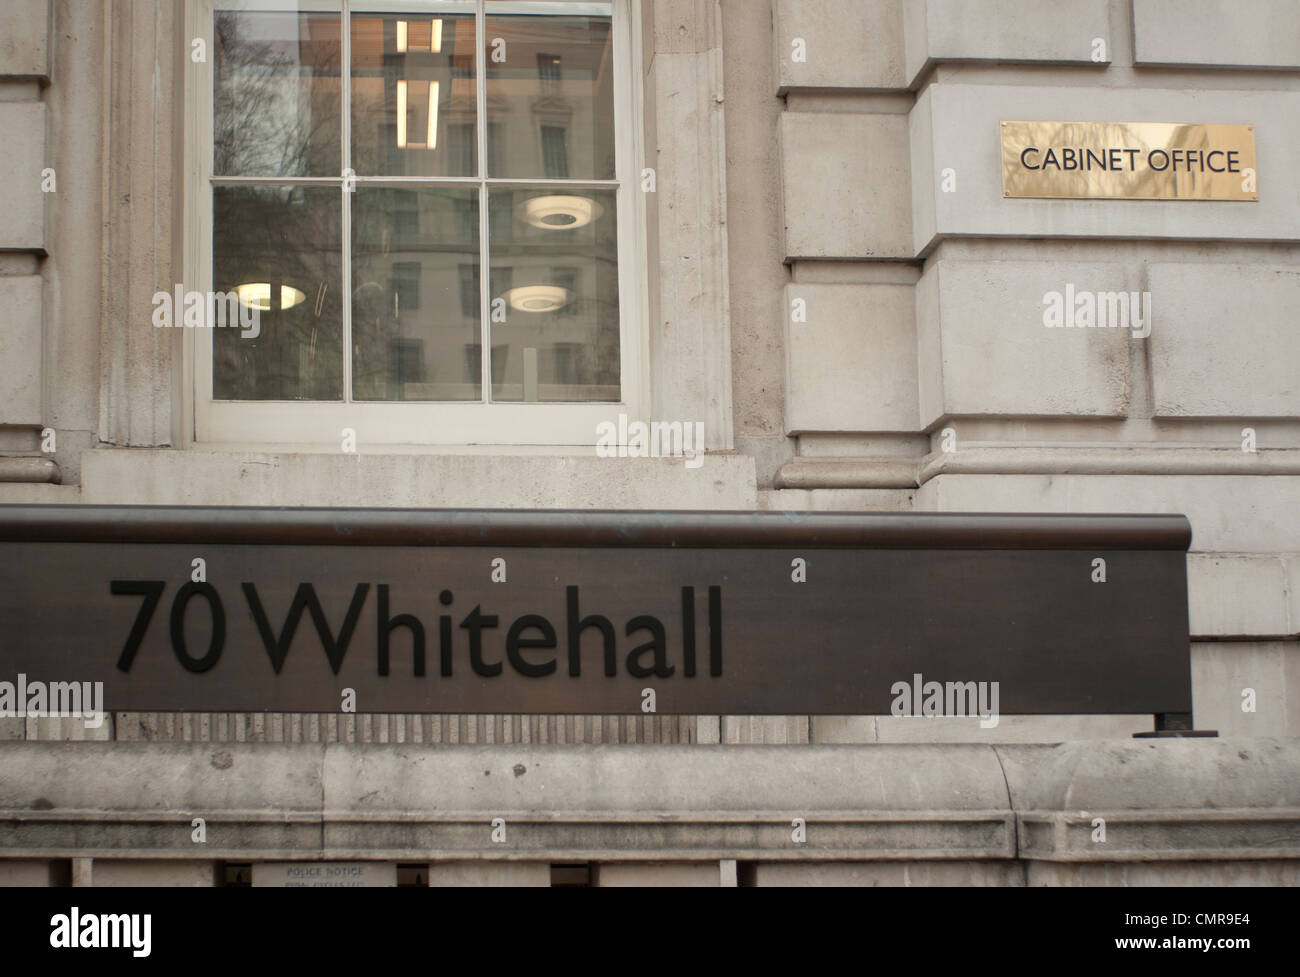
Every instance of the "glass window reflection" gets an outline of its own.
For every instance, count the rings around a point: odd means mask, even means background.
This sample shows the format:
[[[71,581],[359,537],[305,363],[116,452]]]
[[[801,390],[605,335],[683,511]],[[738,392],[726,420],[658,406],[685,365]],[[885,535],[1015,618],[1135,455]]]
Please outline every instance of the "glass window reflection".
[[[341,168],[341,38],[338,14],[321,13],[217,11],[214,17],[214,75],[213,84],[214,140],[213,173],[218,176],[339,176]]]
[[[619,374],[620,358],[616,194],[613,190],[555,188],[535,189],[491,187],[489,201],[493,230],[491,242],[492,299],[499,313],[492,316],[491,332],[494,363],[492,395],[494,400],[534,402],[618,401],[620,395]]]
[[[414,176],[475,176],[477,164],[476,139],[477,92],[473,71],[475,20],[471,9],[469,15],[355,14],[351,22],[352,75],[351,80],[351,139],[352,167],[358,174]]]
[[[477,366],[481,336],[478,294],[478,191],[469,187],[408,188],[360,187],[355,191],[353,204],[352,325],[354,355],[353,396],[355,400],[440,401],[478,400],[481,396],[481,378]],[[466,301],[464,278],[468,268],[472,277],[472,301]]]
[[[618,248],[612,17],[609,4],[480,0],[353,0],[346,13],[341,3],[267,0],[228,0],[214,15],[213,290],[234,290],[260,304],[261,336],[247,339],[237,330],[213,330],[213,397],[218,400],[497,401],[532,403],[616,402],[621,398]]]
[[[213,398],[220,400],[340,400],[342,395],[341,202],[338,188],[308,186],[214,187],[213,288],[219,292],[237,291],[243,304],[253,303],[259,312],[259,335],[250,339],[233,329],[213,329]]]
[[[490,4],[484,30],[491,40],[486,75],[489,124],[489,176],[507,178],[613,179],[615,175],[615,132],[611,24],[609,18],[525,15],[493,16]]]

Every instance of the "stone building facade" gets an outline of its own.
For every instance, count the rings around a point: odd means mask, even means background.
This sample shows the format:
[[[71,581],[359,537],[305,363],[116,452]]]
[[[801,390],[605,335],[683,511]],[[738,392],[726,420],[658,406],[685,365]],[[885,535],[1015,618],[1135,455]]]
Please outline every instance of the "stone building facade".
[[[0,880],[21,884],[221,884],[269,861],[372,861],[431,884],[546,884],[570,878],[606,884],[1294,884],[1300,880],[1300,726],[1300,157],[1300,8],[1287,0],[620,0],[567,12],[613,18],[619,166],[619,264],[625,410],[639,418],[703,426],[705,459],[603,456],[587,411],[556,435],[524,404],[499,425],[436,412],[392,428],[356,423],[356,451],[340,450],[335,418],[243,423],[204,400],[202,330],[156,328],[153,296],[211,279],[212,71],[221,72],[212,9],[259,7],[184,0],[6,0],[0,7],[0,113],[8,175],[0,189],[0,504],[1186,514],[1195,533],[1187,562],[1195,724],[1219,738],[1134,740],[1151,716],[1008,716],[993,730],[971,720],[857,716],[596,716],[123,713],[94,730],[60,719],[0,718]],[[1258,200],[1011,199],[1003,195],[1000,120],[1251,124],[1257,153]],[[1149,331],[1043,328],[1045,295],[1066,289],[1149,294]],[[538,355],[521,340],[520,396],[579,375],[580,341]],[[503,811],[518,844],[492,842],[487,825]],[[542,97],[562,90],[537,57]],[[341,14],[340,3],[278,4]],[[393,16],[418,16],[419,3],[392,3]],[[207,841],[191,840],[192,818],[206,819]],[[792,842],[794,820],[807,824],[809,843]],[[520,3],[478,14],[520,15]],[[353,18],[383,6],[352,3]]]

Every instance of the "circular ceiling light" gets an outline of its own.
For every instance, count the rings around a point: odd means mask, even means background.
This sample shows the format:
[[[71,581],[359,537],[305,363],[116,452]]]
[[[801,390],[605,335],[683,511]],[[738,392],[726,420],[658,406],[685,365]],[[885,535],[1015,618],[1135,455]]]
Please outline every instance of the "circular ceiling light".
[[[604,210],[597,201],[586,197],[565,195],[544,195],[527,199],[522,205],[522,217],[528,224],[545,229],[571,229],[583,226],[600,217]]]
[[[270,311],[271,284],[266,281],[239,285],[236,290],[240,304],[262,312]],[[280,309],[285,310],[297,305],[305,300],[305,293],[288,285],[280,285]]]
[[[551,285],[530,285],[513,288],[504,294],[511,308],[521,311],[540,313],[554,311],[567,305],[570,300],[570,293],[562,287]]]

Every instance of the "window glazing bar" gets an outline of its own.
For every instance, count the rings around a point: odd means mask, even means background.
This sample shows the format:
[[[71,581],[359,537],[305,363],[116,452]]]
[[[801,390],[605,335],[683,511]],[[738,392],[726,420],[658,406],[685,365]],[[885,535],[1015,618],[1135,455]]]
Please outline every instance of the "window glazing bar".
[[[480,341],[481,347],[480,358],[481,402],[491,403],[490,266],[489,216],[487,152],[486,85],[486,59],[485,0],[476,0],[475,8],[476,26],[476,83],[479,192],[480,254]]]

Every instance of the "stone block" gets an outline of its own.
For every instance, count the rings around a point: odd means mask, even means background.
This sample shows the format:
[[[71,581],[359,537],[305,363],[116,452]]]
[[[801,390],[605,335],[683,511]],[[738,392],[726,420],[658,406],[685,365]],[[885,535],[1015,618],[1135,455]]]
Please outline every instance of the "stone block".
[[[903,0],[907,85],[915,84],[919,74],[934,62],[960,61],[1032,62],[1066,64],[1104,64],[1109,62],[1109,13],[1107,0],[1043,0],[1029,5],[1018,0]],[[1105,40],[1104,57],[1094,61],[1094,38]]]
[[[1286,599],[1288,591],[1284,561],[1276,557],[1217,554],[1191,554],[1188,559],[1188,587],[1190,630],[1191,636],[1220,638],[1255,635],[1278,636],[1291,632]]]
[[[1300,114],[1300,90],[1197,90],[1192,104],[1185,89],[1081,86],[971,85],[943,82],[928,87],[919,97],[911,129],[913,243],[919,255],[931,251],[937,239],[950,236],[1064,239],[1068,238],[1233,240],[1282,242],[1300,240],[1300,196],[1294,193],[1289,175],[1300,152],[1300,129],[1291,121]],[[1237,123],[1255,125],[1258,201],[1222,201],[1083,199],[1007,199],[1002,194],[1000,122],[1018,120],[1121,122]],[[947,168],[955,172],[955,191],[943,192],[939,176]]]
[[[1072,291],[1111,292],[1134,289],[1140,285],[1136,271],[1119,264],[1063,264],[1034,262],[941,260],[930,265],[917,288],[918,367],[921,426],[927,426],[948,415],[1122,416],[1128,408],[1129,367],[1131,330],[1119,328],[1047,328],[1043,314],[1057,300],[1045,298],[1054,292],[1064,304]]]
[[[721,717],[724,743],[731,744],[793,744],[809,742],[809,717],[805,716],[727,716]]]
[[[1193,701],[1194,718],[1197,728],[1218,730],[1221,736],[1256,737],[1300,737],[1300,705],[1295,704],[1300,686],[1300,646],[1293,642],[1195,642],[1192,647]]]
[[[0,6],[0,76],[49,78],[48,30],[49,26],[49,0],[5,0]]]
[[[788,433],[816,431],[854,432],[909,431],[917,429],[915,308],[914,289],[906,285],[852,285],[790,284],[785,289],[785,313],[787,336],[786,424]]]
[[[1201,66],[1300,69],[1300,6],[1292,0],[1133,0],[1134,60],[1139,65]]]
[[[3,326],[0,330],[0,424],[37,425],[42,423],[42,279],[38,276],[0,277],[0,307],[3,311]],[[0,187],[0,196],[6,192]]]
[[[912,255],[907,116],[899,114],[785,113],[781,116],[779,132],[781,157],[785,258],[900,258]]]
[[[5,134],[5,178],[0,184],[0,250],[41,251],[45,248],[44,205],[45,196],[42,190],[42,172],[48,165],[45,160],[46,107],[42,102],[0,102],[0,131]]]
[[[778,73],[778,91],[782,93],[792,88],[880,90],[905,88],[903,49],[902,0],[773,0],[773,32]],[[796,60],[796,50],[801,48],[803,60]]]
[[[1295,266],[1154,263],[1147,270],[1153,310],[1153,325],[1150,339],[1150,365],[1157,416],[1300,417],[1300,332],[1296,329],[1300,294],[1300,269]]]

